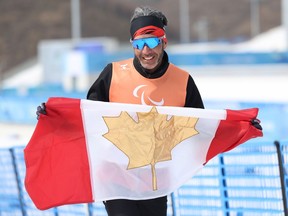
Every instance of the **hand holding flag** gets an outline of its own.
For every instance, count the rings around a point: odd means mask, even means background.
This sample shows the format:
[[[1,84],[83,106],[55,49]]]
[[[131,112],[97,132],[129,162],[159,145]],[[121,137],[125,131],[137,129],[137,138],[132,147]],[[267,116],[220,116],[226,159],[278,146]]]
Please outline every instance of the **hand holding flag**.
[[[223,152],[230,150],[252,138],[263,136],[257,116],[258,112],[257,108],[242,110],[216,110],[174,107],[155,107],[139,105],[101,102],[64,98],[50,98],[46,104],[47,115],[41,115],[30,141],[24,150],[26,167],[25,187],[38,209],[45,209],[66,204],[91,202],[123,198],[128,199],[148,199],[166,195],[174,191],[197,173],[210,159]]]

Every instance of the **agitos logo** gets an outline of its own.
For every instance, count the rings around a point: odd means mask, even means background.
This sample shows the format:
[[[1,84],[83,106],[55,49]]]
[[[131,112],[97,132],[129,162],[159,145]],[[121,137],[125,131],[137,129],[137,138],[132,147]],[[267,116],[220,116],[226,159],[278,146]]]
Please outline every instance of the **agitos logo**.
[[[141,104],[144,105],[151,105],[160,106],[164,105],[164,101],[163,97],[160,101],[156,101],[150,98],[150,97],[145,95],[145,89],[144,87],[148,85],[140,85],[136,87],[133,91],[133,96],[137,98],[141,97],[140,98],[141,100]],[[149,104],[148,104],[144,101],[147,100],[152,104]],[[139,94],[141,88],[142,90],[139,97]]]

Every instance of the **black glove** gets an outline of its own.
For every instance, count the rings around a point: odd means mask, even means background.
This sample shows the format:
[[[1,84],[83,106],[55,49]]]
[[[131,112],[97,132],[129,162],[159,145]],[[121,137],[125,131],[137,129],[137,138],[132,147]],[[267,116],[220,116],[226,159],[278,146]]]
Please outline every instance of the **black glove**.
[[[260,121],[257,119],[252,119],[251,122],[254,127],[262,131],[262,126],[260,125]]]
[[[46,109],[45,103],[41,103],[41,105],[37,107],[36,116],[37,114],[37,121],[39,118],[41,113],[42,114],[46,115],[47,114]]]

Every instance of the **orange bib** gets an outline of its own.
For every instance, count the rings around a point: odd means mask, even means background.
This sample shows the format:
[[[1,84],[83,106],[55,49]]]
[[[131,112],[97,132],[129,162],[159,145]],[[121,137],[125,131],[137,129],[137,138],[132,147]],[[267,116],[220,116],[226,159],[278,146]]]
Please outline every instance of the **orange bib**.
[[[128,59],[118,62],[114,62],[112,68],[112,76],[110,89],[109,96],[110,102],[114,102],[127,103],[148,105],[157,106],[178,106],[183,107],[185,104],[186,94],[186,90],[189,74],[174,65],[170,63],[168,68],[165,74],[159,78],[153,79],[146,78],[142,76],[139,72],[137,72],[133,65],[133,59]]]

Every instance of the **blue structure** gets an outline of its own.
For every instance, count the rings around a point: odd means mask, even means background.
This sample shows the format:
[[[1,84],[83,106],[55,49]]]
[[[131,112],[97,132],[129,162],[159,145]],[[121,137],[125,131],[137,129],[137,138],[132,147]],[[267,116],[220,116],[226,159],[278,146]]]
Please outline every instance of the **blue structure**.
[[[172,194],[169,198],[168,209],[169,216],[199,216],[203,215],[216,216],[261,216],[280,216],[287,215],[288,177],[288,142],[252,142],[250,141],[242,145],[231,151],[220,155],[211,160],[200,173],[190,180],[177,191]],[[23,147],[15,147],[13,148],[0,149],[0,215],[22,216],[37,215],[61,215],[106,216],[106,212],[102,203],[79,204],[63,206],[43,211],[36,209],[25,190],[24,184],[25,172],[25,165],[23,155]]]
[[[177,65],[195,66],[212,65],[235,65],[244,64],[248,65],[279,64],[284,64],[288,63],[288,52],[266,53],[247,53],[215,52],[211,52],[209,53],[193,53],[179,54],[169,53],[169,57],[170,61]],[[103,69],[110,62],[133,57],[133,54],[131,54],[131,51],[124,51],[111,54],[96,52],[87,52],[83,55],[85,55],[87,65],[88,73],[94,73]]]
[[[229,152],[219,155],[209,162],[204,169],[169,197],[169,216],[200,216],[204,215],[211,216],[266,216],[280,216],[287,215],[288,177],[288,123],[288,104],[268,103],[235,102],[231,104],[218,102],[205,102],[207,108],[218,108],[219,104],[235,109],[254,107],[260,107],[259,118],[264,129],[264,138],[252,140]],[[23,154],[23,149],[26,144],[24,142],[22,147],[0,148],[0,215],[21,215],[25,216],[32,215],[86,215],[107,216],[102,203],[83,204],[62,206],[44,211],[37,210],[26,192],[24,187],[25,169]],[[50,87],[49,94],[45,91],[31,89],[28,96],[18,96],[12,91],[8,91],[0,95],[0,122],[8,122],[36,124],[35,109],[40,103],[46,101],[50,95],[64,97],[85,98],[85,93],[65,93],[57,87]],[[274,142],[277,138],[280,142]]]

